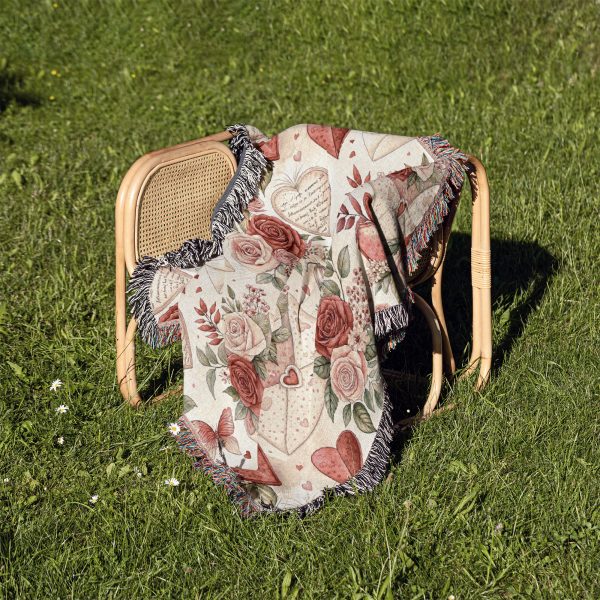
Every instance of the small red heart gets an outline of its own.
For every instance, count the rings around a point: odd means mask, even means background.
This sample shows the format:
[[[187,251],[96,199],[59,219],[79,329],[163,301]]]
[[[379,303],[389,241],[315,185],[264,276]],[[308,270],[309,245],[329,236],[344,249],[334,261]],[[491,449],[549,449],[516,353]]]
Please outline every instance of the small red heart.
[[[195,274],[197,275],[194,275],[194,278],[198,279],[199,278],[199,274]]]
[[[250,459],[251,457],[251,455],[250,451],[247,450],[244,455],[245,460],[246,459]]]
[[[310,491],[313,489],[312,484],[310,481],[308,481],[302,484],[302,488],[305,490]]]
[[[284,376],[283,381],[286,385],[296,385],[299,383],[299,379],[297,374],[295,370],[289,370],[291,371],[287,374],[289,375]]]
[[[352,151],[349,156],[349,158],[353,158],[356,154],[356,152],[354,151]]]
[[[303,469],[303,465],[299,464],[301,465],[296,465],[296,469],[299,471]]]
[[[294,161],[298,161],[297,162],[301,160],[302,155],[301,151],[297,151],[293,156]]]
[[[295,133],[294,138],[295,139],[297,139],[299,137],[299,133]]]
[[[284,371],[280,378],[280,384],[286,387],[300,387],[301,375],[298,369],[295,365],[289,365]]]
[[[202,288],[201,287],[197,287],[196,289],[196,293],[200,293],[202,290]]]

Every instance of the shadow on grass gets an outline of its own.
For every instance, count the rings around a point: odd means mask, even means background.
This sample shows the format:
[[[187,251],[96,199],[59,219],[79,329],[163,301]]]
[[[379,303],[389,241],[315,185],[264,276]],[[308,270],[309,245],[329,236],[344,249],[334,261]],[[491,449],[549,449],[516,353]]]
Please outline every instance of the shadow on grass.
[[[19,74],[7,69],[0,69],[0,114],[13,102],[21,106],[39,106],[40,100],[36,95],[30,92],[25,89],[24,78]]]
[[[514,345],[524,332],[530,314],[538,308],[548,283],[557,269],[557,260],[546,250],[536,243],[491,239],[492,270],[492,307],[496,316],[494,326],[492,378],[499,371]],[[470,352],[472,304],[470,268],[470,236],[462,233],[452,233],[443,271],[443,287],[444,309],[453,351],[458,369],[465,366]],[[429,391],[429,377],[431,370],[431,350],[430,334],[425,321],[419,311],[415,309],[413,322],[404,341],[389,357],[383,367],[404,373],[403,377],[394,386],[392,394],[394,404],[393,413],[395,421],[407,418],[417,413],[424,403]],[[429,283],[414,290],[429,300]],[[445,398],[442,390],[441,403]]]

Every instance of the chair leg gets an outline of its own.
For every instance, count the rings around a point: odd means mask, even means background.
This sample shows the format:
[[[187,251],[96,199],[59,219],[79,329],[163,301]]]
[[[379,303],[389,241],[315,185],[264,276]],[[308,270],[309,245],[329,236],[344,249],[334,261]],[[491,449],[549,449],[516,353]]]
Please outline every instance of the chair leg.
[[[438,320],[435,313],[423,298],[414,292],[415,303],[426,319],[432,335],[432,378],[430,392],[427,400],[421,414],[422,418],[427,418],[432,413],[436,406],[440,397],[443,379],[442,337],[441,330]]]
[[[476,157],[469,157],[469,161],[472,167],[469,174],[473,198],[472,207],[471,275],[472,281],[473,307],[473,345],[468,367],[463,373],[463,377],[468,376],[479,366],[479,373],[475,389],[482,389],[488,381],[491,368],[492,336],[491,325],[491,273],[490,240],[489,191],[487,178],[484,167]]]
[[[492,357],[492,317],[491,294],[491,259],[489,187],[486,173],[481,161],[471,156],[470,160],[475,169],[474,175],[477,180],[477,201],[479,205],[479,227],[478,246],[473,248],[473,257],[475,265],[474,284],[479,287],[480,301],[480,320],[479,324],[480,338],[480,367],[476,388],[480,391],[486,384],[490,376]]]
[[[122,230],[122,207],[117,203],[115,215],[116,266],[115,297],[116,341],[116,362],[117,380],[122,397],[133,406],[137,406],[141,400],[137,390],[135,371],[135,340],[136,322],[132,319],[127,327],[126,294],[126,267],[124,254]]]
[[[454,375],[456,367],[454,358],[450,342],[443,308],[442,293],[442,274],[444,263],[443,260],[438,269],[433,277],[433,281],[431,291],[432,305],[438,320],[441,331],[443,353],[442,351],[444,371],[449,379]]]

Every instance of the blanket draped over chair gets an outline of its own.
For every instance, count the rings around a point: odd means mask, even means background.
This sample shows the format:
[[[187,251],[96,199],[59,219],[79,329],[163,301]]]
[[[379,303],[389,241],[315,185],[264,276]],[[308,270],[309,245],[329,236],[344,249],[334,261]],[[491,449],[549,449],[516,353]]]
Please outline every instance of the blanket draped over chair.
[[[433,233],[439,228],[462,187],[465,156],[439,137],[412,138],[317,125],[297,125],[269,138],[252,126],[233,125],[230,146],[238,162],[237,171],[214,210],[211,240],[189,240],[180,249],[158,258],[142,258],[129,284],[129,301],[143,339],[156,348],[181,339],[184,371],[184,406],[177,433],[180,447],[196,459],[196,465],[223,486],[246,517],[261,511],[296,510],[304,516],[322,505],[326,493],[345,494],[372,489],[382,478],[387,467],[392,429],[390,405],[379,362],[388,350],[402,340],[410,319],[412,298],[405,281],[416,271]]]

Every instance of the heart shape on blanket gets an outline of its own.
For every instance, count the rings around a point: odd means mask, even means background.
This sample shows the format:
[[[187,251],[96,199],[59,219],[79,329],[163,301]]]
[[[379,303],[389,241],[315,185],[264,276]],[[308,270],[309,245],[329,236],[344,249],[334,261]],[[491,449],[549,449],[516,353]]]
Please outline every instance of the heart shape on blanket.
[[[349,430],[345,430],[338,436],[335,448],[331,447],[324,447],[317,450],[311,455],[311,461],[318,470],[327,476],[339,483],[343,483],[358,473],[362,467],[362,454],[360,444],[355,434]]]
[[[276,213],[283,219],[292,225],[315,235],[329,235],[329,215],[331,200],[331,189],[327,172],[324,168],[317,167],[306,169],[293,183],[280,186],[273,191],[271,202]]]
[[[339,128],[321,125],[315,125],[309,124],[307,127],[308,136],[318,145],[327,151],[332,156],[337,159],[339,155],[342,144],[349,131],[347,128]]]
[[[280,384],[287,388],[297,388],[301,386],[302,382],[301,373],[297,367],[292,364],[287,367],[284,371],[280,378]]]

